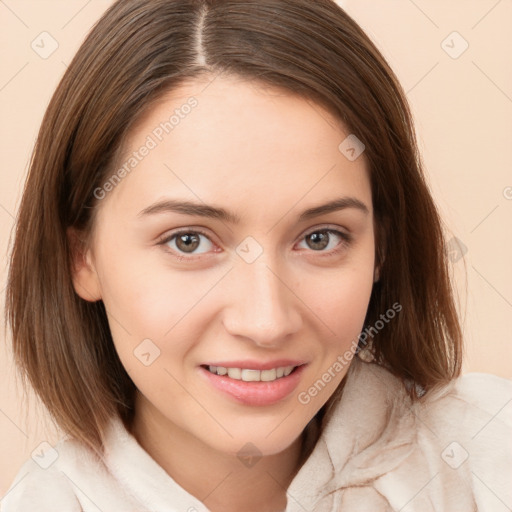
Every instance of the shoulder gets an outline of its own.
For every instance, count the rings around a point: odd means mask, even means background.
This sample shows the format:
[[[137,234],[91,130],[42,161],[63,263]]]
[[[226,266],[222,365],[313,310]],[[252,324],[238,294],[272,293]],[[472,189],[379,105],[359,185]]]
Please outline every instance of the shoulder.
[[[482,373],[469,373],[455,380],[453,391],[454,395],[457,399],[461,400],[470,406],[474,407],[483,412],[491,413],[493,416],[498,415],[500,420],[512,427],[512,380],[499,377],[494,375]]]
[[[40,446],[39,451],[35,451],[30,459],[22,465],[9,489],[0,502],[2,512],[28,512],[36,509],[41,512],[60,510],[68,512],[78,512],[82,510],[71,483],[66,476],[66,472],[62,470],[63,463],[56,463],[62,452],[67,450],[66,442],[62,441],[53,448],[48,444]]]
[[[435,422],[440,430],[452,426],[459,431],[467,431],[476,437],[480,430],[487,428],[509,431],[512,427],[512,381],[494,375],[482,373],[469,373],[454,380],[448,385],[438,390],[434,390],[426,395],[425,399],[420,399],[417,405],[417,410],[421,416]]]
[[[32,457],[22,465],[14,481],[0,503],[0,512],[52,512],[56,511],[75,512],[90,512],[100,510],[139,510],[138,506],[134,505],[114,477],[101,460],[88,448],[75,440],[64,437],[53,447],[47,443],[43,443],[32,453]]]
[[[436,471],[442,486],[457,487],[459,493],[464,493],[467,500],[469,495],[478,510],[500,510],[504,503],[512,503],[512,495],[510,485],[512,478],[512,381],[488,374],[473,373],[457,378],[444,388],[427,394],[424,400],[420,399],[413,410],[417,418],[416,428],[418,444],[423,458],[431,469]]]
[[[471,373],[458,378],[442,390],[434,391],[431,396],[427,396],[425,401],[420,401],[415,410],[418,415],[419,423],[418,430],[422,437],[440,445],[442,460],[452,467],[465,462],[474,474],[480,470],[493,473],[497,471],[508,474],[512,480],[512,381],[489,374]]]
[[[360,405],[364,404],[368,411],[367,415],[373,418],[384,411],[388,423],[390,413],[402,417],[412,417],[414,421],[408,423],[408,428],[418,432],[429,430],[436,433],[451,432],[476,438],[483,431],[509,433],[512,428],[512,380],[485,373],[469,373],[453,380],[447,384],[431,390],[419,398],[412,401],[407,390],[410,384],[405,385],[399,378],[394,376],[385,367],[356,360],[350,372],[345,395],[350,402],[355,401]],[[359,410],[358,415],[365,414]]]
[[[419,399],[413,400],[409,397],[406,386],[386,369],[373,364],[358,363],[351,375],[353,380],[345,401],[355,404],[348,415],[358,425],[355,445],[366,448],[353,456],[350,464],[339,464],[340,468],[349,467],[350,473],[345,480],[356,487],[372,481],[375,489],[397,510],[411,511],[456,510],[505,510],[502,505],[512,503],[512,381],[488,374],[473,373],[462,376],[439,388],[430,390]]]

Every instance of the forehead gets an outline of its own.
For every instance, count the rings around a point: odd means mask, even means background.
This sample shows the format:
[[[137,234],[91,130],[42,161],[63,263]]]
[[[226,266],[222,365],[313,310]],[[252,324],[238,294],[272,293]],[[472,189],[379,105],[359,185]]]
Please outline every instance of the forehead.
[[[241,214],[276,215],[301,203],[303,209],[322,200],[345,195],[355,196],[371,206],[371,193],[364,154],[352,161],[339,148],[350,134],[337,119],[316,103],[283,90],[238,78],[222,76],[213,79],[189,82],[169,92],[156,103],[135,126],[127,138],[115,171],[124,168],[123,177],[108,194],[107,201],[118,208],[142,209],[152,202],[167,196],[225,205]]]

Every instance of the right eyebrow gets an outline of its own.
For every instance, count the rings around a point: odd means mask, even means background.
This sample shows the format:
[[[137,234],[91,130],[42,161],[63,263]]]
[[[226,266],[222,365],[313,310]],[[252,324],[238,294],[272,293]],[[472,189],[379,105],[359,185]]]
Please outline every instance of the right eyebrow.
[[[189,201],[182,201],[170,199],[164,199],[166,200],[159,201],[142,210],[138,215],[140,217],[148,215],[152,215],[166,213],[177,213],[186,215],[197,216],[222,220],[234,224],[240,224],[240,218],[232,212],[229,212],[223,208]]]

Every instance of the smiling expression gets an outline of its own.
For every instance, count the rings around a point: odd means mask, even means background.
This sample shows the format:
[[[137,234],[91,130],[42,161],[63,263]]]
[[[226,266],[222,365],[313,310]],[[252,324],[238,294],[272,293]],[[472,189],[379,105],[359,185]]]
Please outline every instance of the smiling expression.
[[[89,266],[81,269],[74,278],[75,288],[84,299],[104,301],[116,350],[123,364],[138,389],[136,415],[145,415],[188,439],[193,438],[225,453],[234,453],[250,441],[264,454],[276,453],[289,446],[338,386],[349,367],[345,365],[308,404],[299,403],[298,394],[311,386],[353,343],[362,329],[374,280],[374,223],[370,182],[364,155],[351,162],[337,147],[349,134],[338,121],[318,105],[290,93],[255,85],[237,78],[218,77],[206,89],[204,81],[189,82],[167,94],[132,130],[124,148],[124,162],[151,139],[155,142],[135,166],[99,203],[88,259]],[[198,102],[168,132],[155,130],[192,97]]]

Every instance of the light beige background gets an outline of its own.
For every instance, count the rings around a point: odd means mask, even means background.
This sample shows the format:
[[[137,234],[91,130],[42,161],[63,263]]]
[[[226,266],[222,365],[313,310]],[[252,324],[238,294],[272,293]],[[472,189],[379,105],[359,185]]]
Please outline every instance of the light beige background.
[[[464,371],[489,372],[512,379],[510,321],[512,316],[512,69],[510,65],[512,0],[342,0],[341,4],[363,27],[388,59],[404,87],[415,116],[419,140],[433,192],[449,231],[449,237],[457,237],[468,250],[463,260],[455,253],[453,268],[460,292],[467,346]],[[110,4],[111,0],[0,0],[0,45],[2,56],[0,71],[0,131],[1,159],[0,218],[0,250],[4,264],[0,271],[1,308],[3,312],[8,242],[19,202],[30,153],[46,106],[60,78],[89,28]],[[22,463],[42,441],[56,442],[59,433],[45,426],[46,416],[31,399],[27,415],[16,381],[8,344],[2,334],[0,349],[0,496],[4,495]],[[41,32],[48,32],[58,43],[58,49],[45,60],[30,47],[33,42],[50,49],[50,39]],[[468,293],[465,292],[464,260],[467,268]]]

